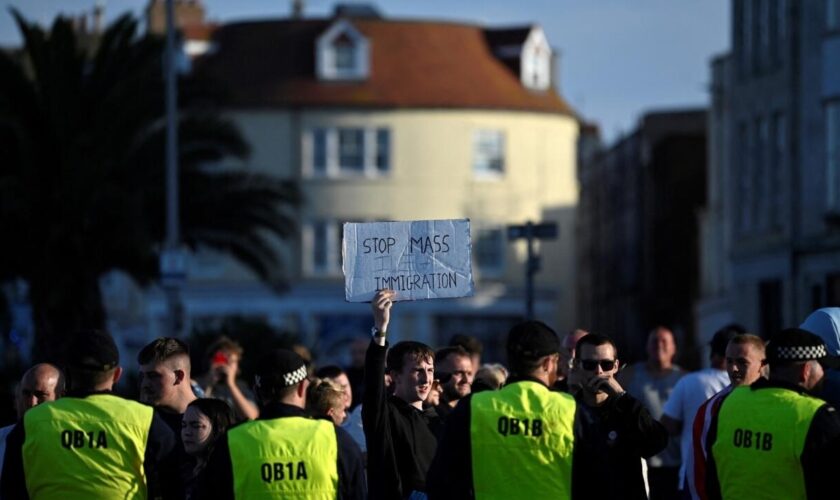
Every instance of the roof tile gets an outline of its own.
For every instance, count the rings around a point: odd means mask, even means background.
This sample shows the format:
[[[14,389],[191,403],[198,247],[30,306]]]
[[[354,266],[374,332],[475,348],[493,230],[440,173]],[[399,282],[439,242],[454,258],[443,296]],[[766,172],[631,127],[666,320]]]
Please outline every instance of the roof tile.
[[[442,22],[353,19],[349,21],[370,41],[371,73],[365,81],[327,82],[318,80],[315,74],[315,41],[334,21],[309,19],[233,23],[219,27],[213,36],[219,50],[197,61],[197,71],[220,80],[232,89],[234,105],[245,107],[285,107],[289,106],[334,107],[487,108],[545,112],[575,115],[574,111],[556,91],[532,91],[523,86],[517,76],[492,54],[484,30],[475,26]]]

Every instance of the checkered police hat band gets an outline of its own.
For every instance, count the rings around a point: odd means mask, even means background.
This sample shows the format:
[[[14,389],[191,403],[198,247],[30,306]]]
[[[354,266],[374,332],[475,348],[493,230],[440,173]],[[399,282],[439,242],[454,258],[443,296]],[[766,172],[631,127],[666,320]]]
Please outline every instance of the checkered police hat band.
[[[827,354],[824,344],[817,346],[780,346],[777,348],[776,357],[780,360],[790,360],[794,361],[801,360],[811,360],[820,359],[826,356]]]
[[[307,370],[305,365],[302,365],[301,367],[294,371],[283,375],[284,385],[288,387],[296,384],[304,380],[307,376]]]

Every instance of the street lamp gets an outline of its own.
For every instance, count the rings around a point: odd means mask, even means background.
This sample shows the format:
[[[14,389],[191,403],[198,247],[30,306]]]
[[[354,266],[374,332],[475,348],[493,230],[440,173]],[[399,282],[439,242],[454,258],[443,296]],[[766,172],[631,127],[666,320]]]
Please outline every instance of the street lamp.
[[[164,58],[165,78],[166,142],[165,148],[166,186],[166,239],[160,258],[161,283],[166,294],[167,310],[167,336],[179,337],[183,307],[180,300],[180,289],[186,277],[186,256],[180,244],[179,213],[178,159],[177,106],[177,74],[175,42],[174,0],[165,0],[166,32]]]

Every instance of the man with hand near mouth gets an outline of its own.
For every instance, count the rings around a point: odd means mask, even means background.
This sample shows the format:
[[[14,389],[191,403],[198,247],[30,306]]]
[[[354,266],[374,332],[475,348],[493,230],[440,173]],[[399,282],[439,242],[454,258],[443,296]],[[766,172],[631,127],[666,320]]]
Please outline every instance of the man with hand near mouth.
[[[572,378],[581,387],[574,397],[578,402],[578,417],[583,439],[589,446],[576,448],[576,485],[600,484],[600,488],[575,488],[575,498],[605,498],[648,499],[642,471],[642,458],[649,458],[664,449],[668,441],[667,431],[649,412],[641,403],[626,392],[615,378],[620,365],[615,345],[607,336],[590,334],[578,340]]]
[[[436,451],[440,419],[433,408],[423,409],[423,403],[428,396],[434,381],[434,352],[428,345],[411,341],[398,342],[389,349],[387,338],[394,290],[382,290],[375,295],[371,303],[374,320],[373,337],[366,354],[365,367],[365,387],[362,410],[362,417],[368,455],[368,483],[370,498],[374,500],[414,499],[425,498],[427,472]],[[387,395],[384,382],[385,369],[391,374],[394,390],[391,396]]]
[[[471,393],[471,388],[474,376],[474,370],[470,354],[462,346],[452,346],[437,350],[435,358],[435,368],[437,377],[441,384],[442,392],[439,404],[436,408],[438,415],[445,420],[458,403],[462,399]]]

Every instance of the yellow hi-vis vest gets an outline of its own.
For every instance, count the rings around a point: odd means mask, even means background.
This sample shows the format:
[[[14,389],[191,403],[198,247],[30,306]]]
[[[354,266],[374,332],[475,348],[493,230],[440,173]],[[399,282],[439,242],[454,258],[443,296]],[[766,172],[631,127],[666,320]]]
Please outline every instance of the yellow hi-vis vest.
[[[313,500],[335,500],[338,495],[338,449],[335,425],[331,422],[300,417],[285,417],[276,419],[251,421],[228,431],[228,441],[233,471],[234,491],[236,499],[291,498]]]
[[[712,447],[712,453],[723,499],[776,498],[791,500],[807,498],[800,459],[812,419],[824,401],[786,389],[776,388],[763,388],[754,390],[748,387],[740,387],[733,390],[722,404],[718,418],[717,434]]]
[[[96,394],[82,398],[67,397],[37,406],[27,411],[23,419],[25,434],[22,455],[27,489],[31,499],[144,499],[148,496],[144,467],[144,457],[153,414],[151,407],[108,394]]]
[[[474,491],[476,500],[495,499],[520,499],[535,500],[543,498],[566,499],[571,498],[572,458],[574,443],[573,428],[576,404],[569,394],[553,392],[539,382],[523,381],[511,384],[498,391],[490,391],[474,394],[471,399],[471,449]]]

